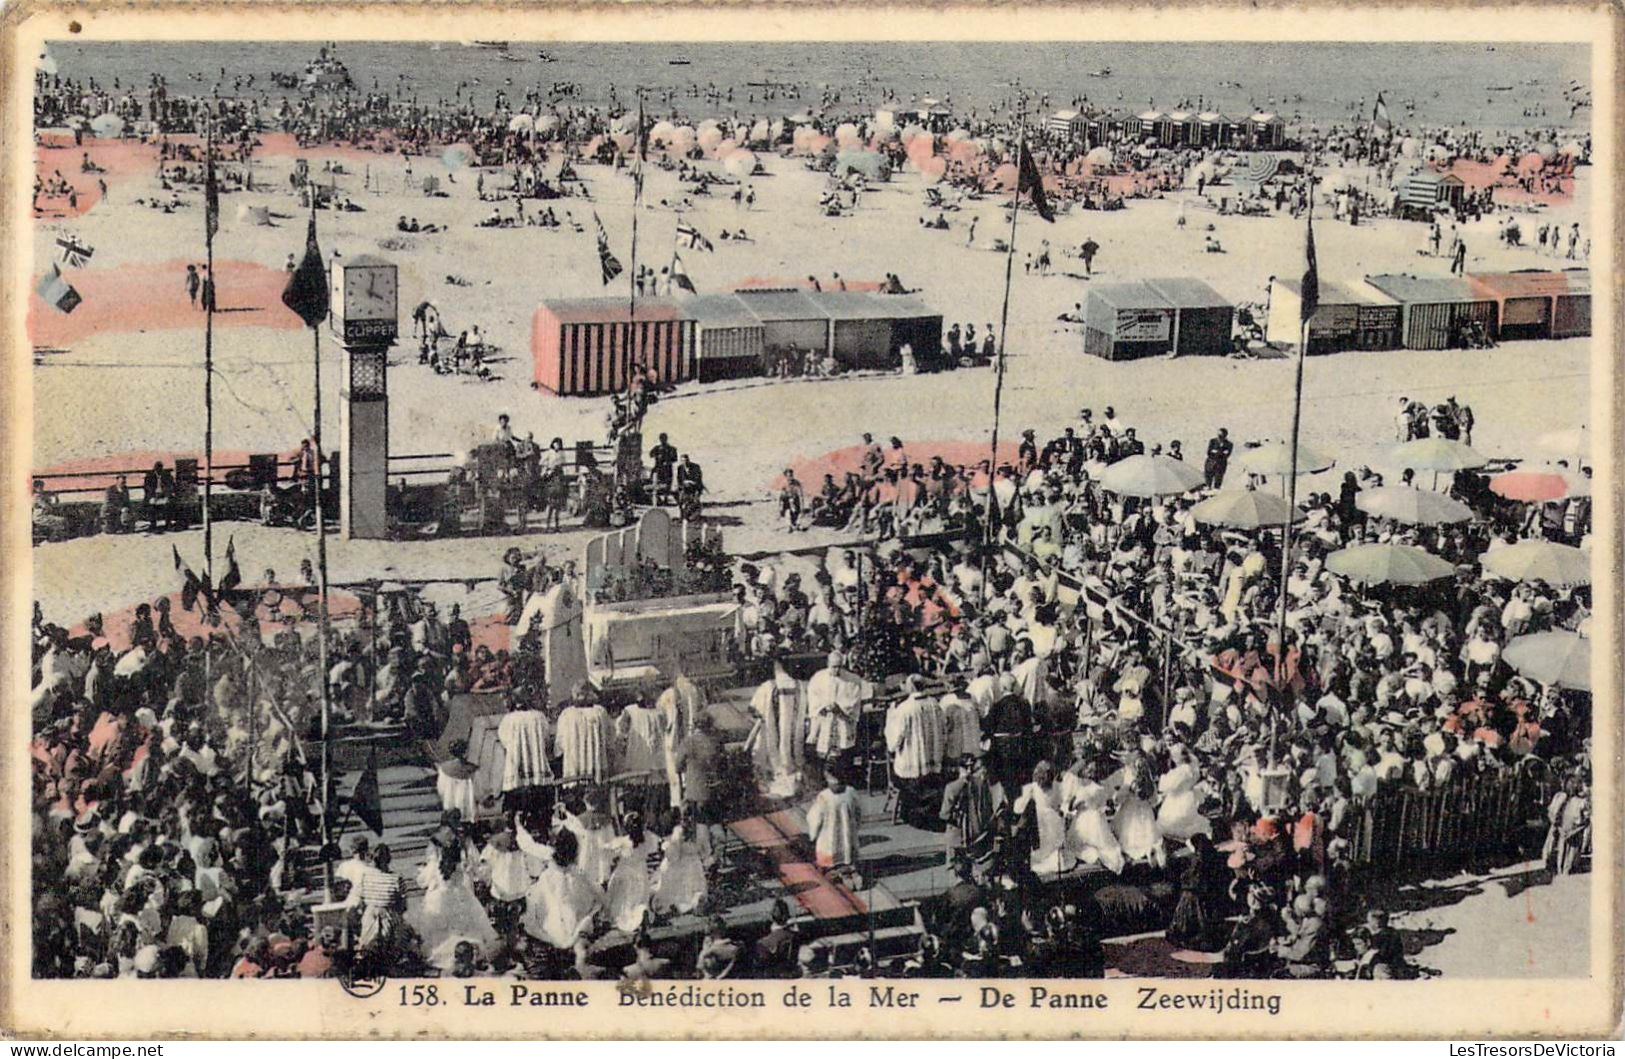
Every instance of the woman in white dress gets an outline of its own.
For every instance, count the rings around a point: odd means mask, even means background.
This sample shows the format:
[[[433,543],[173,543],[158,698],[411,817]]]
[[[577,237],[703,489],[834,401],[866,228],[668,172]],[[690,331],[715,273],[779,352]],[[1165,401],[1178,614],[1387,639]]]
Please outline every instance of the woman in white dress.
[[[1047,761],[1040,761],[1034,768],[1032,781],[1025,786],[1012,807],[1018,820],[1032,807],[1037,827],[1037,842],[1030,855],[1030,867],[1038,876],[1056,876],[1076,866],[1076,857],[1068,847],[1066,822],[1062,815],[1062,788],[1055,780],[1053,766]]]
[[[1113,872],[1121,874],[1125,856],[1105,812],[1111,795],[1098,781],[1098,767],[1093,760],[1083,759],[1062,777],[1062,793],[1063,811],[1072,818],[1068,831],[1068,842],[1082,863],[1103,865]]]
[[[605,905],[604,893],[581,869],[577,862],[578,845],[574,832],[560,828],[551,847],[537,842],[520,823],[516,829],[516,838],[522,850],[544,864],[542,871],[525,896],[526,905],[521,922],[524,930],[529,936],[559,949],[572,950],[577,940],[587,933],[597,912]]]
[[[660,849],[659,839],[645,830],[639,812],[630,812],[625,819],[626,834],[616,839],[611,846],[611,852],[617,857],[608,884],[607,898],[610,920],[617,929],[632,932],[641,927],[649,910],[653,892],[649,861]]]
[[[616,838],[614,827],[608,816],[599,806],[602,797],[595,790],[588,792],[585,809],[579,815],[566,809],[561,811],[561,825],[574,834],[578,844],[577,862],[584,874],[600,887],[607,885],[614,859],[611,847]]]
[[[465,740],[454,740],[449,747],[451,757],[437,766],[437,780],[436,785],[443,812],[457,811],[464,822],[472,823],[477,820],[478,805],[474,778],[478,767],[465,759],[469,743]]]
[[[702,845],[705,828],[698,827],[687,813],[662,844],[663,860],[655,876],[651,907],[662,911],[671,910],[680,913],[690,912],[701,905],[707,893],[705,860],[708,850]]]
[[[1134,752],[1125,761],[1120,774],[1121,784],[1117,797],[1117,810],[1112,823],[1122,852],[1129,861],[1154,863],[1159,866],[1164,863],[1165,853],[1154,810],[1149,801],[1154,789],[1144,757]]]
[[[419,871],[418,881],[425,891],[421,904],[406,917],[422,940],[422,950],[430,963],[446,971],[452,967],[457,942],[468,940],[483,950],[497,939],[497,935],[473,890],[465,869],[461,840],[443,830],[431,839],[431,855]]]
[[[1184,746],[1175,745],[1171,751],[1173,767],[1159,779],[1158,788],[1162,800],[1157,813],[1157,826],[1163,836],[1182,841],[1188,840],[1197,834],[1211,835],[1210,822],[1199,813],[1201,791],[1198,787],[1199,773]]]

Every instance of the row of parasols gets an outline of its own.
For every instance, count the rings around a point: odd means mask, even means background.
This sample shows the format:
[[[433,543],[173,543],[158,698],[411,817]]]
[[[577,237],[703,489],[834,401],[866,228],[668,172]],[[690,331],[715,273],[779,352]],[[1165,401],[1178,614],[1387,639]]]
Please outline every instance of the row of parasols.
[[[1425,585],[1455,576],[1455,566],[1419,547],[1396,543],[1367,543],[1349,546],[1326,556],[1326,570],[1359,584]],[[1479,564],[1487,576],[1560,587],[1590,584],[1591,558],[1581,549],[1537,538],[1493,549],[1482,556]],[[1590,640],[1575,633],[1561,630],[1516,637],[1502,654],[1509,665],[1526,676],[1551,686],[1590,690]],[[1198,467],[1166,456],[1141,454],[1107,466],[1100,479],[1101,488],[1120,495],[1142,497],[1181,495],[1201,487],[1206,479]],[[1467,522],[1475,516],[1468,506],[1445,494],[1400,485],[1361,490],[1355,504],[1367,514],[1411,525],[1440,525]],[[1303,520],[1307,515],[1272,493],[1247,488],[1218,491],[1193,506],[1191,516],[1205,524],[1241,529],[1272,528]],[[1559,472],[1513,471],[1490,479],[1490,489],[1509,499],[1542,502],[1588,494],[1589,480]],[[1399,445],[1391,454],[1394,463],[1420,470],[1449,471],[1480,468],[1489,462],[1463,443],[1444,438],[1425,438]],[[1292,457],[1285,443],[1275,442],[1247,449],[1237,457],[1236,465],[1255,475],[1290,474]],[[1331,468],[1334,461],[1300,445],[1297,472],[1313,473]]]

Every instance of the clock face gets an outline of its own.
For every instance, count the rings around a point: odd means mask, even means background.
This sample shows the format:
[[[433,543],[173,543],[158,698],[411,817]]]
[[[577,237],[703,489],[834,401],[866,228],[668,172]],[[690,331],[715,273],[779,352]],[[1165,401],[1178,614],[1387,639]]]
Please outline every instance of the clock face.
[[[363,268],[349,268],[344,271],[342,313],[346,320],[395,320],[397,313],[397,276],[392,268]]]

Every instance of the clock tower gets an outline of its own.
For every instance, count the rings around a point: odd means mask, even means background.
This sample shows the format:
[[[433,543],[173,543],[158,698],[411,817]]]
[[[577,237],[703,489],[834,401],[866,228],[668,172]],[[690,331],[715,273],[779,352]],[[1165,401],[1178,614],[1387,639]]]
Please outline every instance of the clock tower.
[[[389,536],[387,501],[388,471],[388,422],[387,355],[398,334],[398,280],[396,266],[370,254],[335,262],[329,273],[332,287],[330,326],[348,354],[341,404],[340,514],[341,532],[346,538],[383,539]]]

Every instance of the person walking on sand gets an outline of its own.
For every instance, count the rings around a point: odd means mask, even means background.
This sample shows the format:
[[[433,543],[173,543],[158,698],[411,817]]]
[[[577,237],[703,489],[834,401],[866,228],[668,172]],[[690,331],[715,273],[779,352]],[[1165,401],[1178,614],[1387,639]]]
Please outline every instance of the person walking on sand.
[[[185,288],[192,306],[196,309],[201,284],[196,265],[188,264],[186,269]]]
[[[1458,239],[1455,244],[1451,270],[1451,275],[1464,275],[1465,261],[1467,250],[1464,240]]]
[[[966,245],[970,247],[974,245],[977,224],[979,219],[978,217],[972,217],[969,226]]]

